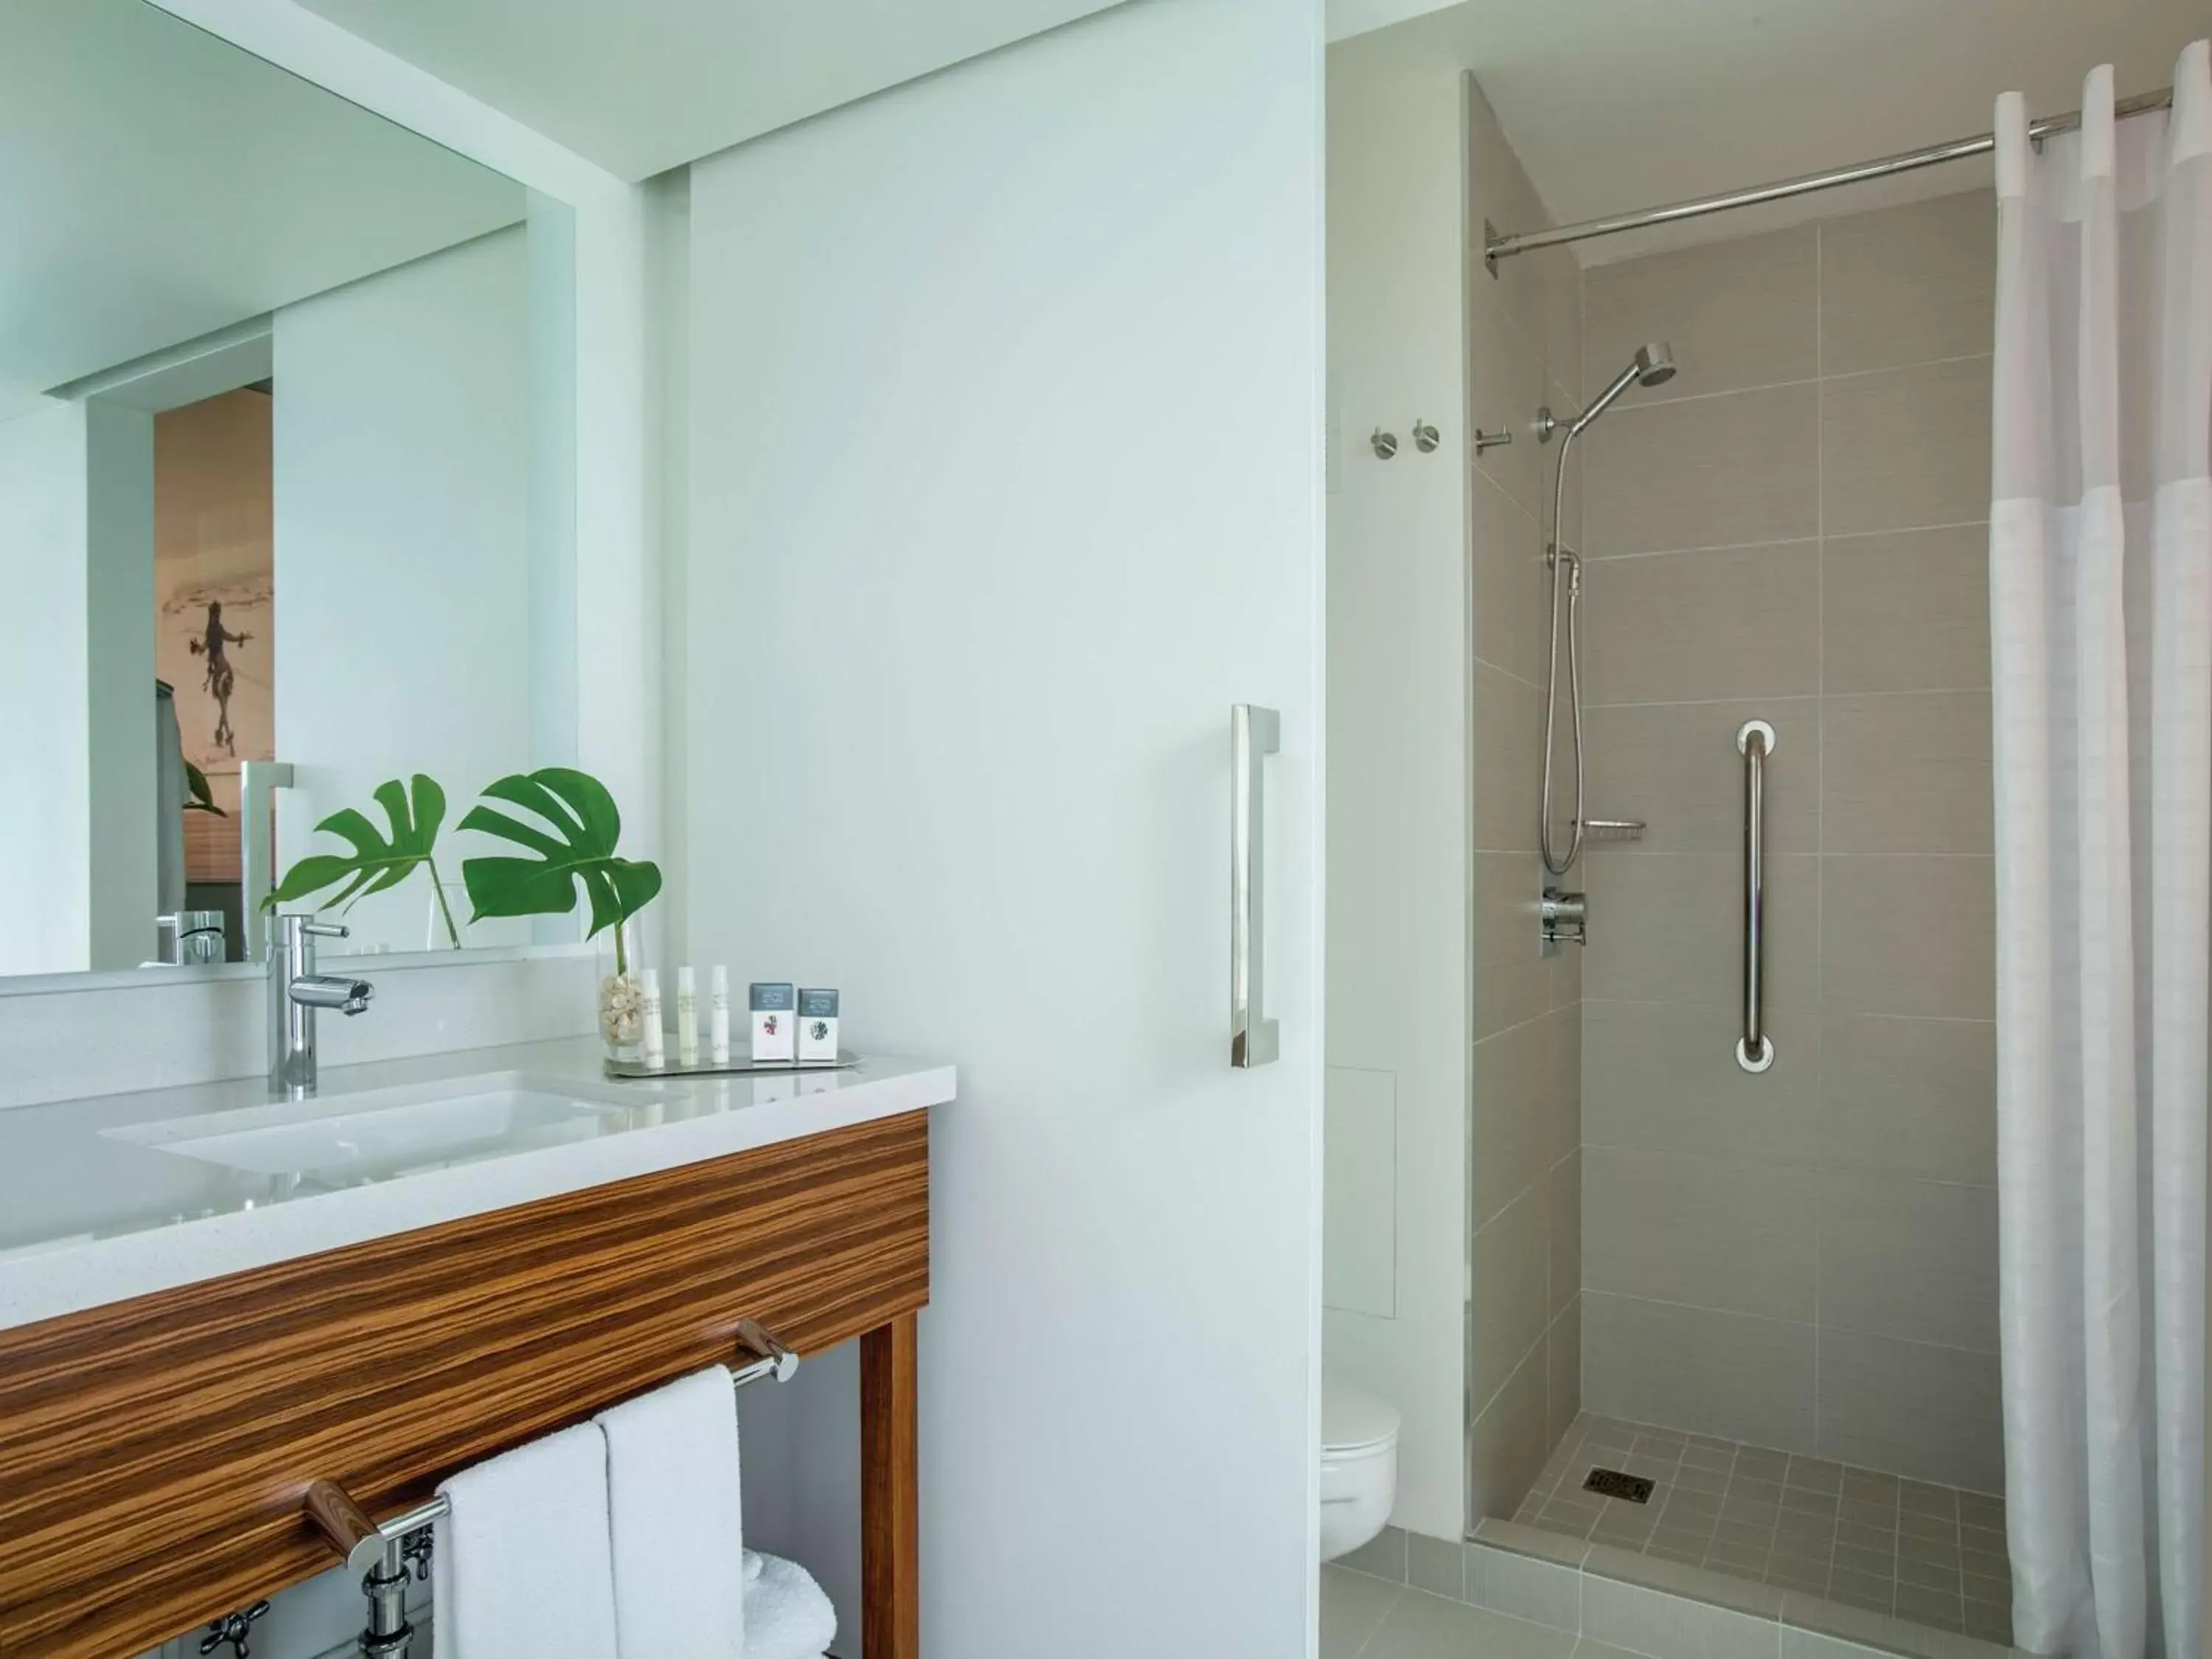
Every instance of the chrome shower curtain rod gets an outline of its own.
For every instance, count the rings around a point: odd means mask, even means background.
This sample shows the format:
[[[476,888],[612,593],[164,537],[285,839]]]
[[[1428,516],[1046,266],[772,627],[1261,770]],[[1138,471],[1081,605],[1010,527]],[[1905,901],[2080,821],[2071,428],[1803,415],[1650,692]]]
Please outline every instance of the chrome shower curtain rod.
[[[1501,234],[1485,221],[1485,263],[1495,276],[1498,260],[1516,254],[1654,225],[1668,223],[1881,178],[1988,153],[1996,148],[1996,134],[1985,133],[1844,167],[1624,214],[1613,215],[1548,229]],[[2173,94],[2170,88],[2121,100],[2115,105],[2115,118],[2124,118],[2170,106]],[[2039,118],[2030,125],[2027,134],[2035,142],[2080,127],[2080,110]]]

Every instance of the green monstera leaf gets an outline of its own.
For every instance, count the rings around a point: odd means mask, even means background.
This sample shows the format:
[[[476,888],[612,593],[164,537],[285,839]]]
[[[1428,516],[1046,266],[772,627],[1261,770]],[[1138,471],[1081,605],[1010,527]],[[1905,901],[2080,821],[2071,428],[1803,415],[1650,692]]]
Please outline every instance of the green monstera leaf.
[[[214,802],[210,784],[206,774],[196,765],[187,760],[184,764],[188,798],[182,805],[182,811],[197,811],[219,817],[228,816]]]
[[[463,876],[476,919],[571,913],[580,885],[591,906],[588,937],[616,927],[619,969],[624,971],[619,927],[659,895],[662,874],[652,862],[623,859],[615,854],[621,828],[619,811],[607,789],[589,775],[569,769],[553,768],[500,779],[482,791],[485,798],[522,808],[550,828],[542,828],[481,804],[461,820],[459,828],[498,837],[517,844],[534,856],[484,856],[463,860]]]
[[[443,789],[428,776],[416,773],[406,788],[395,778],[374,789],[372,798],[383,808],[389,827],[380,830],[364,813],[349,807],[321,819],[315,830],[338,836],[351,847],[350,854],[313,854],[297,860],[276,889],[261,901],[264,911],[337,886],[340,890],[318,904],[318,909],[349,905],[360,898],[396,887],[419,866],[428,869],[451,941],[459,948],[457,933],[432,855],[447,805]]]

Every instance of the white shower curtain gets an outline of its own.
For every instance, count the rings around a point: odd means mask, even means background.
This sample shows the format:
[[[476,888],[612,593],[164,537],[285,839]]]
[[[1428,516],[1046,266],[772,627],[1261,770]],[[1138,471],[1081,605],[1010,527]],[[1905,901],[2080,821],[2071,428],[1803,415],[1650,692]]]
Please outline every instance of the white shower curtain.
[[[2032,147],[2019,94],[1998,102],[1999,256],[1990,551],[1995,730],[2003,1390],[2016,1644],[2037,1654],[2196,1659],[2202,1650],[2208,975],[2212,859],[2212,83],[2202,41],[2179,60],[2172,112],[2115,122],[2111,70],[2087,76],[2081,131]]]

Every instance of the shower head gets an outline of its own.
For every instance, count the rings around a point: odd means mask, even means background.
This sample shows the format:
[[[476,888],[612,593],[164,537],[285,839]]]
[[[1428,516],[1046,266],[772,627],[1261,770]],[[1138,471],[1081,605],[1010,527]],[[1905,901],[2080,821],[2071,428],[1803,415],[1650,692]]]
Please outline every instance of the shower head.
[[[1665,342],[1651,342],[1638,348],[1632,361],[1578,416],[1568,424],[1568,435],[1571,440],[1595,421],[1632,384],[1649,387],[1659,386],[1674,377],[1675,368],[1669,346]]]

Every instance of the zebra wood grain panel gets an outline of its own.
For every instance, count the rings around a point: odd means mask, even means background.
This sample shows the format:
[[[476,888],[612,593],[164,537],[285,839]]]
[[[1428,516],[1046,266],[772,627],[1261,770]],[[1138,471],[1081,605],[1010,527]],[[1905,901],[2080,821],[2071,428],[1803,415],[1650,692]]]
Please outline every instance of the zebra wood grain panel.
[[[318,1476],[338,1480],[374,1516],[424,1499],[446,1474],[703,1364],[732,1358],[736,1320],[750,1314],[807,1355],[918,1310],[928,1292],[927,1121],[917,1112],[563,1195],[0,1332],[0,1655],[102,1659],[137,1651],[335,1564],[300,1515],[305,1486]]]
[[[918,1436],[919,1340],[917,1318],[911,1313],[863,1336],[860,1354],[863,1618],[862,1650],[865,1659],[920,1659]]]

